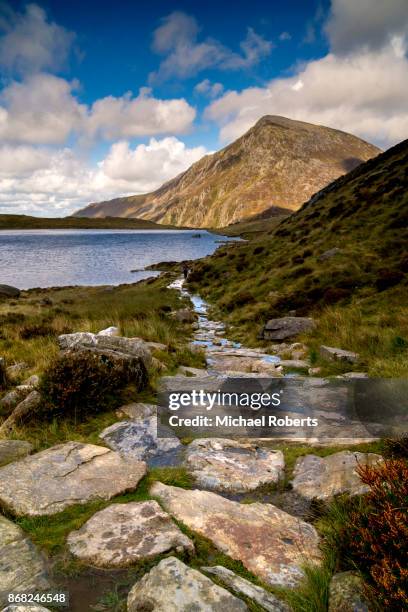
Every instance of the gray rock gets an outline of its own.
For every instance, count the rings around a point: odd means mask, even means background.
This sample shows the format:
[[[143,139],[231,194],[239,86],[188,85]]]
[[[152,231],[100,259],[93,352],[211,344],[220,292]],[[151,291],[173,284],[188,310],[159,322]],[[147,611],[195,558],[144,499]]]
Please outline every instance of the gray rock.
[[[23,381],[23,385],[27,385],[33,387],[38,387],[40,381],[40,377],[39,376],[34,374]]]
[[[20,295],[21,291],[17,288],[12,286],[1,284],[0,287],[0,297],[9,298],[18,298]]]
[[[323,345],[321,345],[319,350],[320,356],[326,359],[333,361],[342,361],[350,363],[355,363],[359,360],[359,356],[356,352],[349,351],[334,347],[330,347]]]
[[[364,582],[357,572],[350,571],[334,574],[331,580],[329,590],[329,603],[328,612],[370,612],[370,606],[364,594]]]
[[[168,351],[168,346],[165,344],[157,342],[150,341],[146,342],[146,344],[151,350],[165,351],[164,352]]]
[[[331,258],[340,253],[341,253],[341,249],[337,247],[335,247],[326,251],[320,255],[317,259],[320,261],[325,261]]]
[[[284,469],[284,457],[282,452],[263,448],[255,443],[247,442],[240,442],[228,439],[216,438],[202,438],[193,441],[187,448],[186,455],[186,466],[193,476],[200,487],[218,491],[237,492],[251,491],[263,485],[278,482],[283,475]]]
[[[16,440],[0,440],[0,467],[23,458],[32,452],[33,448],[32,444],[26,441]]]
[[[291,515],[268,503],[241,504],[211,492],[196,490],[187,490],[155,482],[150,489],[151,495],[157,497],[167,511],[192,530],[211,540],[218,549],[232,558],[241,561],[246,568],[268,584],[288,587],[295,586],[303,576],[302,566],[306,559],[311,562],[319,562],[321,555],[318,545],[319,537],[313,526]]]
[[[208,371],[202,368],[198,368],[183,366],[179,366],[179,367],[177,372],[182,375],[191,376],[204,376],[208,375]]]
[[[367,373],[363,372],[347,372],[342,375],[342,378],[349,379],[365,379],[369,378],[369,375]]]
[[[197,316],[192,310],[185,308],[183,309],[178,310],[174,313],[174,317],[178,322],[183,323],[192,323],[196,320]]]
[[[12,591],[29,591],[44,590],[52,588],[48,577],[44,560],[31,541],[17,525],[0,515],[0,606],[7,606],[6,593]]]
[[[288,317],[290,316],[268,320],[261,333],[262,337],[267,340],[280,341],[295,337],[296,335],[314,330],[315,324],[313,318],[299,317]]]
[[[202,567],[201,570],[215,576],[228,588],[232,590],[238,595],[246,596],[259,605],[268,612],[289,612],[290,608],[286,603],[280,600],[273,594],[245,579],[226,568],[222,566],[214,566],[210,567]]]
[[[144,420],[144,419],[153,415],[157,415],[157,406],[152,404],[142,403],[133,403],[126,405],[122,406],[116,410],[117,416],[121,417],[127,417],[136,420],[140,419]]]
[[[0,468],[0,501],[6,509],[18,515],[40,516],[58,513],[72,505],[99,499],[107,500],[119,494],[134,490],[146,471],[146,463],[121,458],[120,454],[104,447],[76,442],[68,442],[53,447],[19,461]]]
[[[107,328],[100,331],[97,335],[100,336],[120,336],[119,328],[114,326],[111,326]]]
[[[311,364],[307,361],[299,359],[292,359],[290,360],[281,360],[279,364],[281,366],[285,368],[302,369],[308,369],[310,365]]]
[[[95,514],[78,530],[70,533],[67,540],[70,551],[82,561],[93,566],[107,568],[124,567],[136,562],[173,551],[180,553],[184,551],[194,553],[194,546],[191,540],[181,532],[167,513],[163,511],[156,501],[147,501],[122,504],[114,504]]]
[[[32,417],[40,408],[42,400],[40,393],[31,387],[28,387],[31,391],[23,400],[19,402],[10,415],[2,424],[0,428],[0,435],[8,435],[14,428],[17,425]]]
[[[277,371],[277,364],[263,359],[257,354],[255,358],[253,357],[227,355],[212,353],[211,365],[211,369],[224,373],[233,372],[242,372],[262,374],[267,377],[274,377],[280,375]]]
[[[58,344],[62,350],[75,350],[83,348],[94,350],[99,349],[103,351],[107,350],[110,351],[141,358],[145,366],[149,367],[151,363],[151,351],[143,340],[136,338],[136,339],[117,336],[98,335],[88,332],[79,332],[71,334],[65,334],[58,337]]]
[[[358,495],[366,493],[369,489],[368,485],[363,484],[356,471],[357,465],[374,465],[382,460],[381,455],[348,451],[342,451],[325,457],[319,457],[315,455],[307,455],[298,459],[295,466],[292,484],[294,490],[305,498],[312,499],[327,500],[338,494],[347,493],[351,495]]]
[[[7,410],[11,410],[27,397],[33,390],[33,386],[31,385],[22,384],[17,386],[6,394],[0,400],[0,405],[3,409]]]
[[[151,612],[243,612],[248,610],[246,604],[223,588],[215,584],[200,572],[187,566],[175,557],[170,557],[163,560],[139,580],[130,591],[127,602],[127,612],[140,612],[144,610]]]
[[[150,465],[167,465],[180,463],[180,456],[183,446],[177,437],[173,433],[171,437],[159,438],[157,434],[157,416],[153,415],[141,420],[121,421],[110,426],[101,432],[100,437],[112,449],[120,452],[124,457],[129,458],[147,461]]]

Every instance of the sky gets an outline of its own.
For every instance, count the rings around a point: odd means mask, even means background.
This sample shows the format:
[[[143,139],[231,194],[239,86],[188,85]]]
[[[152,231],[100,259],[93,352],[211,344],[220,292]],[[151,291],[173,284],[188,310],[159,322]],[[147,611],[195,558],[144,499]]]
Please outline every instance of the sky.
[[[150,191],[181,172],[204,155],[216,151],[239,137],[265,114],[276,114],[348,131],[385,149],[408,137],[408,0],[214,0],[148,1],[41,0],[31,3],[0,0],[0,213],[32,214],[38,216],[65,216],[91,202]]]

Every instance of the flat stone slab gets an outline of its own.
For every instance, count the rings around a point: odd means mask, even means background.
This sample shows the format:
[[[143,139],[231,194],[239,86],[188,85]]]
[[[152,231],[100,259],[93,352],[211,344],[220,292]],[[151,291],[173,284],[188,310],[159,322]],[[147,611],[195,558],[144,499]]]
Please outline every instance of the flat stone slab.
[[[284,467],[284,457],[282,452],[263,448],[255,443],[247,442],[240,442],[228,439],[218,438],[203,438],[192,441],[187,448],[186,455],[186,466],[193,476],[200,487],[214,490],[232,492],[244,492],[253,490],[262,485],[278,482],[283,475]]]
[[[151,488],[150,493],[161,501],[166,510],[191,529],[212,541],[217,548],[234,559],[241,561],[247,569],[270,585],[295,586],[303,576],[301,565],[307,561],[314,562],[320,561],[321,555],[318,547],[319,537],[313,526],[284,512],[271,504],[258,503],[248,504],[241,504],[211,492],[196,490],[186,490],[156,482]]]
[[[33,591],[50,589],[51,585],[48,577],[44,560],[39,552],[31,541],[22,530],[19,526],[0,515],[0,607],[7,605],[6,594],[11,591]]]
[[[0,440],[0,467],[23,458],[29,454],[33,449],[33,445],[27,441],[15,440]]]
[[[244,612],[248,610],[246,604],[225,589],[217,585],[197,570],[190,568],[175,557],[170,557],[163,560],[139,580],[133,587],[128,595],[127,606],[128,612],[139,612],[143,611],[156,612]]]
[[[7,509],[16,514],[33,516],[54,514],[60,512],[69,506],[97,499],[109,499],[117,495],[134,489],[146,472],[146,463],[123,458],[120,454],[100,446],[75,442],[68,442],[53,447],[19,461],[0,468],[0,501]]]
[[[182,533],[166,512],[162,510],[158,503],[154,500],[143,502],[133,502],[125,504],[114,504],[95,514],[78,530],[70,533],[67,540],[70,551],[77,557],[89,565],[106,568],[124,567],[138,561],[173,551],[180,553],[184,551],[194,553],[194,546],[191,540]]]
[[[280,600],[273,594],[245,579],[226,568],[222,566],[213,566],[211,567],[203,567],[201,568],[205,573],[216,576],[224,585],[235,592],[236,594],[246,596],[259,605],[268,612],[290,612],[289,606],[284,602]]]
[[[361,481],[356,471],[357,465],[373,465],[383,460],[380,454],[342,451],[323,458],[315,455],[307,455],[298,459],[295,465],[292,487],[299,494],[308,499],[328,500],[336,495],[346,493],[350,495],[358,495],[366,493],[370,488]]]
[[[168,438],[159,438],[157,435],[157,416],[153,415],[144,419],[129,421],[122,421],[114,424],[102,431],[99,437],[104,440],[109,447],[121,453],[124,457],[134,459],[147,461],[151,465],[175,465],[181,462],[181,453],[183,446],[175,435]]]

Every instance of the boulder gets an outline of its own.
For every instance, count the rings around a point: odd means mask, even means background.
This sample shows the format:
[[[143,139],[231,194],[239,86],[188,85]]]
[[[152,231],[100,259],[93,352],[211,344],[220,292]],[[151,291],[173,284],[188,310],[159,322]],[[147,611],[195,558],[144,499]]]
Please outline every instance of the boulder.
[[[7,601],[6,596],[9,591],[33,591],[50,589],[51,585],[47,574],[45,561],[44,560],[31,541],[25,534],[20,527],[4,517],[0,515],[0,606],[7,606]]]
[[[299,458],[296,463],[293,475],[292,487],[299,494],[308,499],[328,500],[336,495],[346,493],[350,495],[358,495],[366,493],[369,489],[368,485],[363,484],[356,471],[357,465],[374,465],[383,460],[379,454],[345,451],[341,451],[325,457],[319,457],[315,455],[307,455]]]
[[[22,384],[17,386],[10,391],[0,399],[0,406],[3,410],[8,411],[12,410],[14,408],[28,396],[33,390],[33,386],[31,385]]]
[[[263,448],[255,443],[247,442],[240,442],[228,439],[216,438],[202,438],[193,441],[187,448],[186,457],[186,466],[193,476],[200,487],[209,489],[236,493],[250,491],[266,484],[277,483],[283,475],[284,469],[284,458],[282,452]]]
[[[109,327],[100,331],[97,335],[100,336],[116,336],[116,337],[120,336],[120,332],[118,327],[112,326]]]
[[[119,494],[134,490],[146,471],[146,463],[122,458],[120,454],[104,447],[76,442],[67,442],[42,451],[19,461],[0,468],[0,503],[7,509],[17,515],[37,516],[55,514],[74,504],[83,503],[97,499],[109,499]]]
[[[23,458],[32,452],[33,448],[32,444],[26,441],[18,440],[0,440],[0,467]]]
[[[1,284],[0,285],[0,297],[3,298],[18,298],[20,295],[21,291],[17,288],[12,286]]]
[[[197,316],[194,311],[191,310],[186,308],[182,308],[184,309],[177,310],[174,314],[174,316],[175,320],[181,323],[192,323],[196,320]]]
[[[191,540],[181,532],[167,513],[163,511],[157,502],[153,501],[134,502],[123,504],[113,504],[92,516],[78,531],[74,531],[69,534],[67,541],[70,551],[83,562],[93,566],[107,568],[124,567],[136,562],[173,551],[180,553],[186,551],[194,553],[194,546]]]
[[[364,582],[358,573],[351,571],[336,573],[331,580],[329,588],[329,601],[328,612],[369,612],[371,608],[364,593]]]
[[[163,351],[165,352],[168,351],[168,346],[165,344],[157,342],[149,341],[144,343],[152,350]]]
[[[289,587],[295,586],[303,577],[302,566],[306,560],[317,563],[321,557],[318,534],[313,526],[289,514],[270,504],[262,503],[242,504],[227,499],[212,492],[196,490],[188,490],[155,482],[150,489],[151,495],[157,497],[166,510],[190,529],[211,540],[218,549],[232,558],[241,562],[251,572],[268,584]]]
[[[183,446],[175,435],[170,430],[169,435],[172,437],[158,437],[157,432],[157,415],[152,415],[141,420],[123,421],[118,422],[104,429],[99,436],[110,448],[121,453],[124,457],[134,459],[146,461],[151,465],[172,465],[180,463]]]
[[[208,574],[213,575],[223,583],[228,589],[233,591],[238,595],[247,597],[268,612],[289,612],[290,608],[286,603],[280,600],[272,593],[267,591],[263,588],[245,579],[223,566],[213,566],[209,567],[202,567],[201,570]]]
[[[349,363],[355,363],[359,360],[359,355],[354,352],[338,348],[321,345],[319,350],[320,356],[326,359],[333,361],[343,361]]]
[[[122,406],[116,410],[117,416],[121,418],[126,417],[137,420],[138,419],[144,419],[153,415],[157,415],[157,406],[152,404],[142,403],[134,403]]]
[[[218,354],[213,353],[211,357],[211,368],[214,370],[225,373],[232,372],[242,372],[263,374],[266,377],[275,377],[277,374],[277,364],[260,358],[258,354],[254,357],[250,357]]]
[[[151,365],[151,351],[144,341],[138,338],[135,339],[117,336],[98,335],[88,332],[79,332],[77,333],[60,335],[58,338],[58,344],[62,350],[76,350],[81,349],[109,351],[141,358],[145,366],[148,367]]]
[[[306,333],[312,331],[315,327],[315,322],[312,318],[291,316],[286,316],[288,317],[277,318],[269,320],[265,325],[261,333],[262,338],[266,340],[280,341],[292,338],[302,333]]]
[[[229,591],[217,585],[200,572],[187,566],[175,557],[167,557],[154,567],[137,582],[129,592],[127,603],[127,612],[196,612],[244,612],[248,610],[246,603],[232,595]]]
[[[33,387],[38,387],[40,381],[40,377],[39,376],[34,374],[34,375],[31,376],[24,380],[22,384],[25,385]]]
[[[40,393],[31,387],[28,388],[32,391],[20,402],[19,402],[10,415],[2,424],[0,428],[0,435],[8,435],[14,428],[17,425],[32,417],[40,408],[42,400]]]

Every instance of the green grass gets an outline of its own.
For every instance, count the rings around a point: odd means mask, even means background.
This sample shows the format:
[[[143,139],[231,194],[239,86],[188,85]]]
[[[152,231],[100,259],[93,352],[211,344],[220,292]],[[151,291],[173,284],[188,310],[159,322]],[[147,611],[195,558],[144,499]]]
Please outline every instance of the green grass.
[[[97,218],[74,217],[56,218],[51,218],[35,217],[24,215],[0,214],[0,230],[29,229],[148,229],[150,230],[168,228],[174,228],[171,226],[157,224],[153,222],[141,219],[131,219],[115,217]]]

